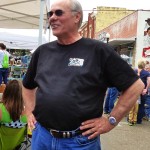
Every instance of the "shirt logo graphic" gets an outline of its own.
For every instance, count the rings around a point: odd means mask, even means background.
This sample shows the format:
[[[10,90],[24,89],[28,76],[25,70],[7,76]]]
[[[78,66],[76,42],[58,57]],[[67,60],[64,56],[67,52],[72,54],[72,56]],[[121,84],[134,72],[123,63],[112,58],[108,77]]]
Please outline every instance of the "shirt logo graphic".
[[[68,66],[77,66],[82,67],[84,62],[84,59],[76,58],[70,58],[69,61]]]

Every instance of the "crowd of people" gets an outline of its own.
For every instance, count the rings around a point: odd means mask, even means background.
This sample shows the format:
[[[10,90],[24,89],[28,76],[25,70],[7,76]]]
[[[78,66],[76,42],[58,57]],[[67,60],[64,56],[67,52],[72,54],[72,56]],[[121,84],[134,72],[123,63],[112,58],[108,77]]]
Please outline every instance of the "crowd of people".
[[[145,80],[145,75],[143,80],[142,72],[147,75],[144,70],[137,73],[118,55],[112,47],[107,44],[94,39],[81,37],[78,30],[81,25],[83,17],[83,12],[81,4],[76,0],[56,0],[51,6],[50,11],[47,16],[53,35],[57,37],[57,40],[42,45],[37,48],[33,54],[26,74],[22,82],[22,85],[16,80],[9,81],[6,85],[2,98],[0,108],[0,125],[9,128],[16,126],[16,121],[21,123],[21,127],[26,126],[26,116],[28,123],[28,127],[32,132],[32,139],[31,150],[50,150],[54,149],[65,150],[101,150],[100,135],[111,131],[134,106],[138,98],[147,94],[149,84]],[[108,87],[113,87],[119,91],[119,98],[117,93],[114,98],[118,98],[117,103],[111,107],[107,113],[109,113],[108,118],[103,114],[103,110],[105,95]],[[139,111],[143,111],[143,103],[141,100],[141,106],[139,103]],[[6,113],[6,120],[2,120]],[[140,116],[144,117],[142,112]]]
[[[129,112],[128,116],[127,117],[128,124],[131,126],[138,124],[142,124],[142,120],[144,119],[148,121],[150,121],[150,62],[142,60],[138,62],[138,67],[137,69],[133,68],[133,69],[143,82],[145,86],[141,94],[138,98],[135,104]],[[113,108],[114,107],[114,103],[116,102],[119,95],[119,91],[114,87],[110,88],[108,88],[108,92],[107,90],[104,106],[104,114],[109,114]]]

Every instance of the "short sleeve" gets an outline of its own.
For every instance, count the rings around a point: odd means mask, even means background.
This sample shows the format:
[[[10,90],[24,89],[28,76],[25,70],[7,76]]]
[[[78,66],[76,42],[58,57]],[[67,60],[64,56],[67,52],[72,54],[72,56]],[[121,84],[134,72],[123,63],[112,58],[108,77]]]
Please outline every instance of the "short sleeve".
[[[114,50],[109,56],[105,64],[104,71],[105,76],[106,80],[107,82],[108,80],[108,85],[112,87],[116,87],[119,91],[123,91],[125,90],[132,85],[135,81],[139,79],[139,78],[135,72],[128,64],[128,63],[123,60]]]
[[[29,89],[33,89],[37,87],[37,83],[35,82],[35,78],[37,69],[37,65],[40,51],[38,48],[33,54],[28,68],[27,73],[26,73],[24,78],[23,81],[23,85],[24,87]]]

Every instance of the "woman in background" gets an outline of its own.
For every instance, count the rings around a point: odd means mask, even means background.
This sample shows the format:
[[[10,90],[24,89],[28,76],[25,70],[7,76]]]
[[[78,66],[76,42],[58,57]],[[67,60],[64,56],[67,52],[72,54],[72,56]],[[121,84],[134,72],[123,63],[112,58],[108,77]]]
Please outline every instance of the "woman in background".
[[[8,84],[7,84],[3,94],[1,103],[0,104],[0,149],[3,150],[17,149],[17,147],[19,147],[21,143],[24,139],[24,135],[25,135],[27,121],[24,110],[24,105],[22,95],[22,85],[20,81],[16,80],[11,80],[13,81],[9,81]]]

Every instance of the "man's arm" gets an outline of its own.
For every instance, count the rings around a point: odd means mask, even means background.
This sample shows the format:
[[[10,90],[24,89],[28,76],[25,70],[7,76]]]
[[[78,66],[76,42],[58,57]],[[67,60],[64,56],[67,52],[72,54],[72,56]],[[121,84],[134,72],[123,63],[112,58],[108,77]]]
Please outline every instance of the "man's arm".
[[[134,83],[126,90],[122,92],[121,96],[120,96],[116,106],[114,108],[111,113],[111,116],[115,117],[118,123],[119,123],[124,116],[128,113],[135,104],[138,98],[142,92],[143,88],[144,90],[144,85],[140,78]],[[80,128],[82,130],[87,129],[87,131],[83,133],[83,135],[87,135],[90,134],[89,139],[93,138],[100,135],[101,134],[108,132],[114,128],[115,126],[110,124],[108,120],[109,119],[104,116],[102,116],[102,117],[89,120],[83,122]]]
[[[147,77],[147,85],[146,90],[147,88],[147,91],[150,86],[150,77]]]
[[[36,88],[34,89],[28,89],[23,86],[22,87],[22,92],[25,108],[25,113],[27,116],[28,122],[28,126],[31,131],[35,126],[36,120],[33,114],[32,113],[33,109],[34,111],[35,103],[35,98]]]
[[[116,106],[114,108],[111,113],[112,116],[116,116],[115,117],[119,123],[120,120],[121,122],[121,120],[131,109],[135,104],[138,98],[142,92],[144,88],[144,83],[140,80],[142,79],[138,79],[137,81],[126,90],[123,92],[122,92],[121,96],[120,96]]]

